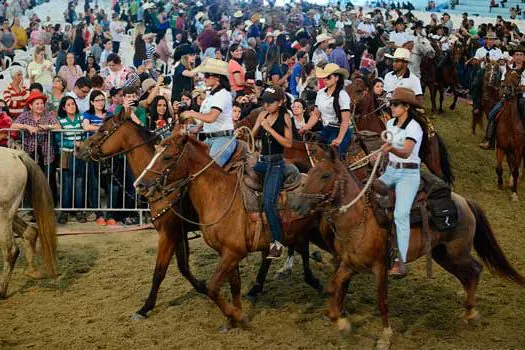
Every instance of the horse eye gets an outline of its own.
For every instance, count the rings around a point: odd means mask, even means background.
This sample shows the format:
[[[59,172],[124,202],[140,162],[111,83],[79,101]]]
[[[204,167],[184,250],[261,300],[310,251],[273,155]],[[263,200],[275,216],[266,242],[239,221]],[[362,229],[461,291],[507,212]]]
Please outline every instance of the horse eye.
[[[330,173],[324,173],[321,177],[322,180],[326,180],[330,178],[331,178],[332,174],[333,173],[328,172]]]
[[[173,158],[173,156],[169,155],[167,155],[163,157],[163,160],[168,161],[172,160]]]

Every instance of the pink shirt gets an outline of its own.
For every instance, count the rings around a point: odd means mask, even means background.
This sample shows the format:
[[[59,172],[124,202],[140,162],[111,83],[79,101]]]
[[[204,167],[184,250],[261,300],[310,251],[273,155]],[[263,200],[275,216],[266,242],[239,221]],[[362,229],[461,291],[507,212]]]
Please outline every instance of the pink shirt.
[[[231,59],[228,64],[229,79],[230,81],[231,89],[236,92],[241,91],[245,88],[242,86],[238,86],[235,81],[234,76],[233,78],[234,73],[239,73],[240,75],[240,79],[243,83],[245,80],[245,71],[243,67],[234,59]]]

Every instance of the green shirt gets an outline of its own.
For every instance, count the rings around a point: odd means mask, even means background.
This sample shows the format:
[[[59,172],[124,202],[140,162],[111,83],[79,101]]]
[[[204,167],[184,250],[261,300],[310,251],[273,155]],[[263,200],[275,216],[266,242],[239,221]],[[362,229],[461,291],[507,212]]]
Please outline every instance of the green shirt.
[[[78,113],[72,121],[69,117],[57,118],[62,130],[71,130],[71,132],[59,132],[55,133],[56,141],[60,149],[67,150],[74,150],[74,145],[75,141],[81,141],[83,133],[82,128],[82,116]]]
[[[330,32],[333,32],[335,28],[336,24],[336,22],[332,17],[330,20],[329,18],[327,25],[328,23],[328,28]]]
[[[145,127],[146,127],[147,123],[147,114],[146,109],[141,106],[139,106],[135,108],[134,112],[140,121],[142,126]],[[122,109],[123,108],[122,105],[118,105],[115,109],[115,110],[114,114],[117,115]]]
[[[137,15],[138,11],[138,2],[136,1],[132,1],[130,7],[130,11],[132,15]]]

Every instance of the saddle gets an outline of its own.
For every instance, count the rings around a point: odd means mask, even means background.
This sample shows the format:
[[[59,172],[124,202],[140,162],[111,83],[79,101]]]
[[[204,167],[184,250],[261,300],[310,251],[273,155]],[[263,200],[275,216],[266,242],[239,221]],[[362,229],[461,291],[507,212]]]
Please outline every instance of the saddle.
[[[412,206],[410,218],[411,227],[423,227],[430,224],[434,230],[441,231],[445,231],[456,228],[458,221],[458,211],[451,197],[451,187],[438,177],[428,172],[421,173],[421,182],[415,199]],[[375,180],[373,184],[372,193],[372,202],[375,215],[380,225],[385,228],[390,228],[393,221],[393,217],[395,198],[395,193],[379,180]]]

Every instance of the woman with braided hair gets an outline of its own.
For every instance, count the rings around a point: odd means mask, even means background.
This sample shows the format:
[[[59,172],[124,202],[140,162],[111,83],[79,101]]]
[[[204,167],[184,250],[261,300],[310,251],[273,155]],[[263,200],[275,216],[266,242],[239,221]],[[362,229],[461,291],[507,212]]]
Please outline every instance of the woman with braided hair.
[[[323,68],[316,68],[316,77],[324,80],[326,87],[318,91],[315,103],[315,107],[308,122],[299,132],[302,134],[307,131],[312,129],[320,119],[323,125],[320,135],[323,140],[335,147],[340,155],[345,155],[350,143],[353,129],[350,118],[350,107],[351,101],[350,97],[344,88],[344,80],[349,77],[349,72],[345,69],[341,68],[336,64],[328,64]]]

